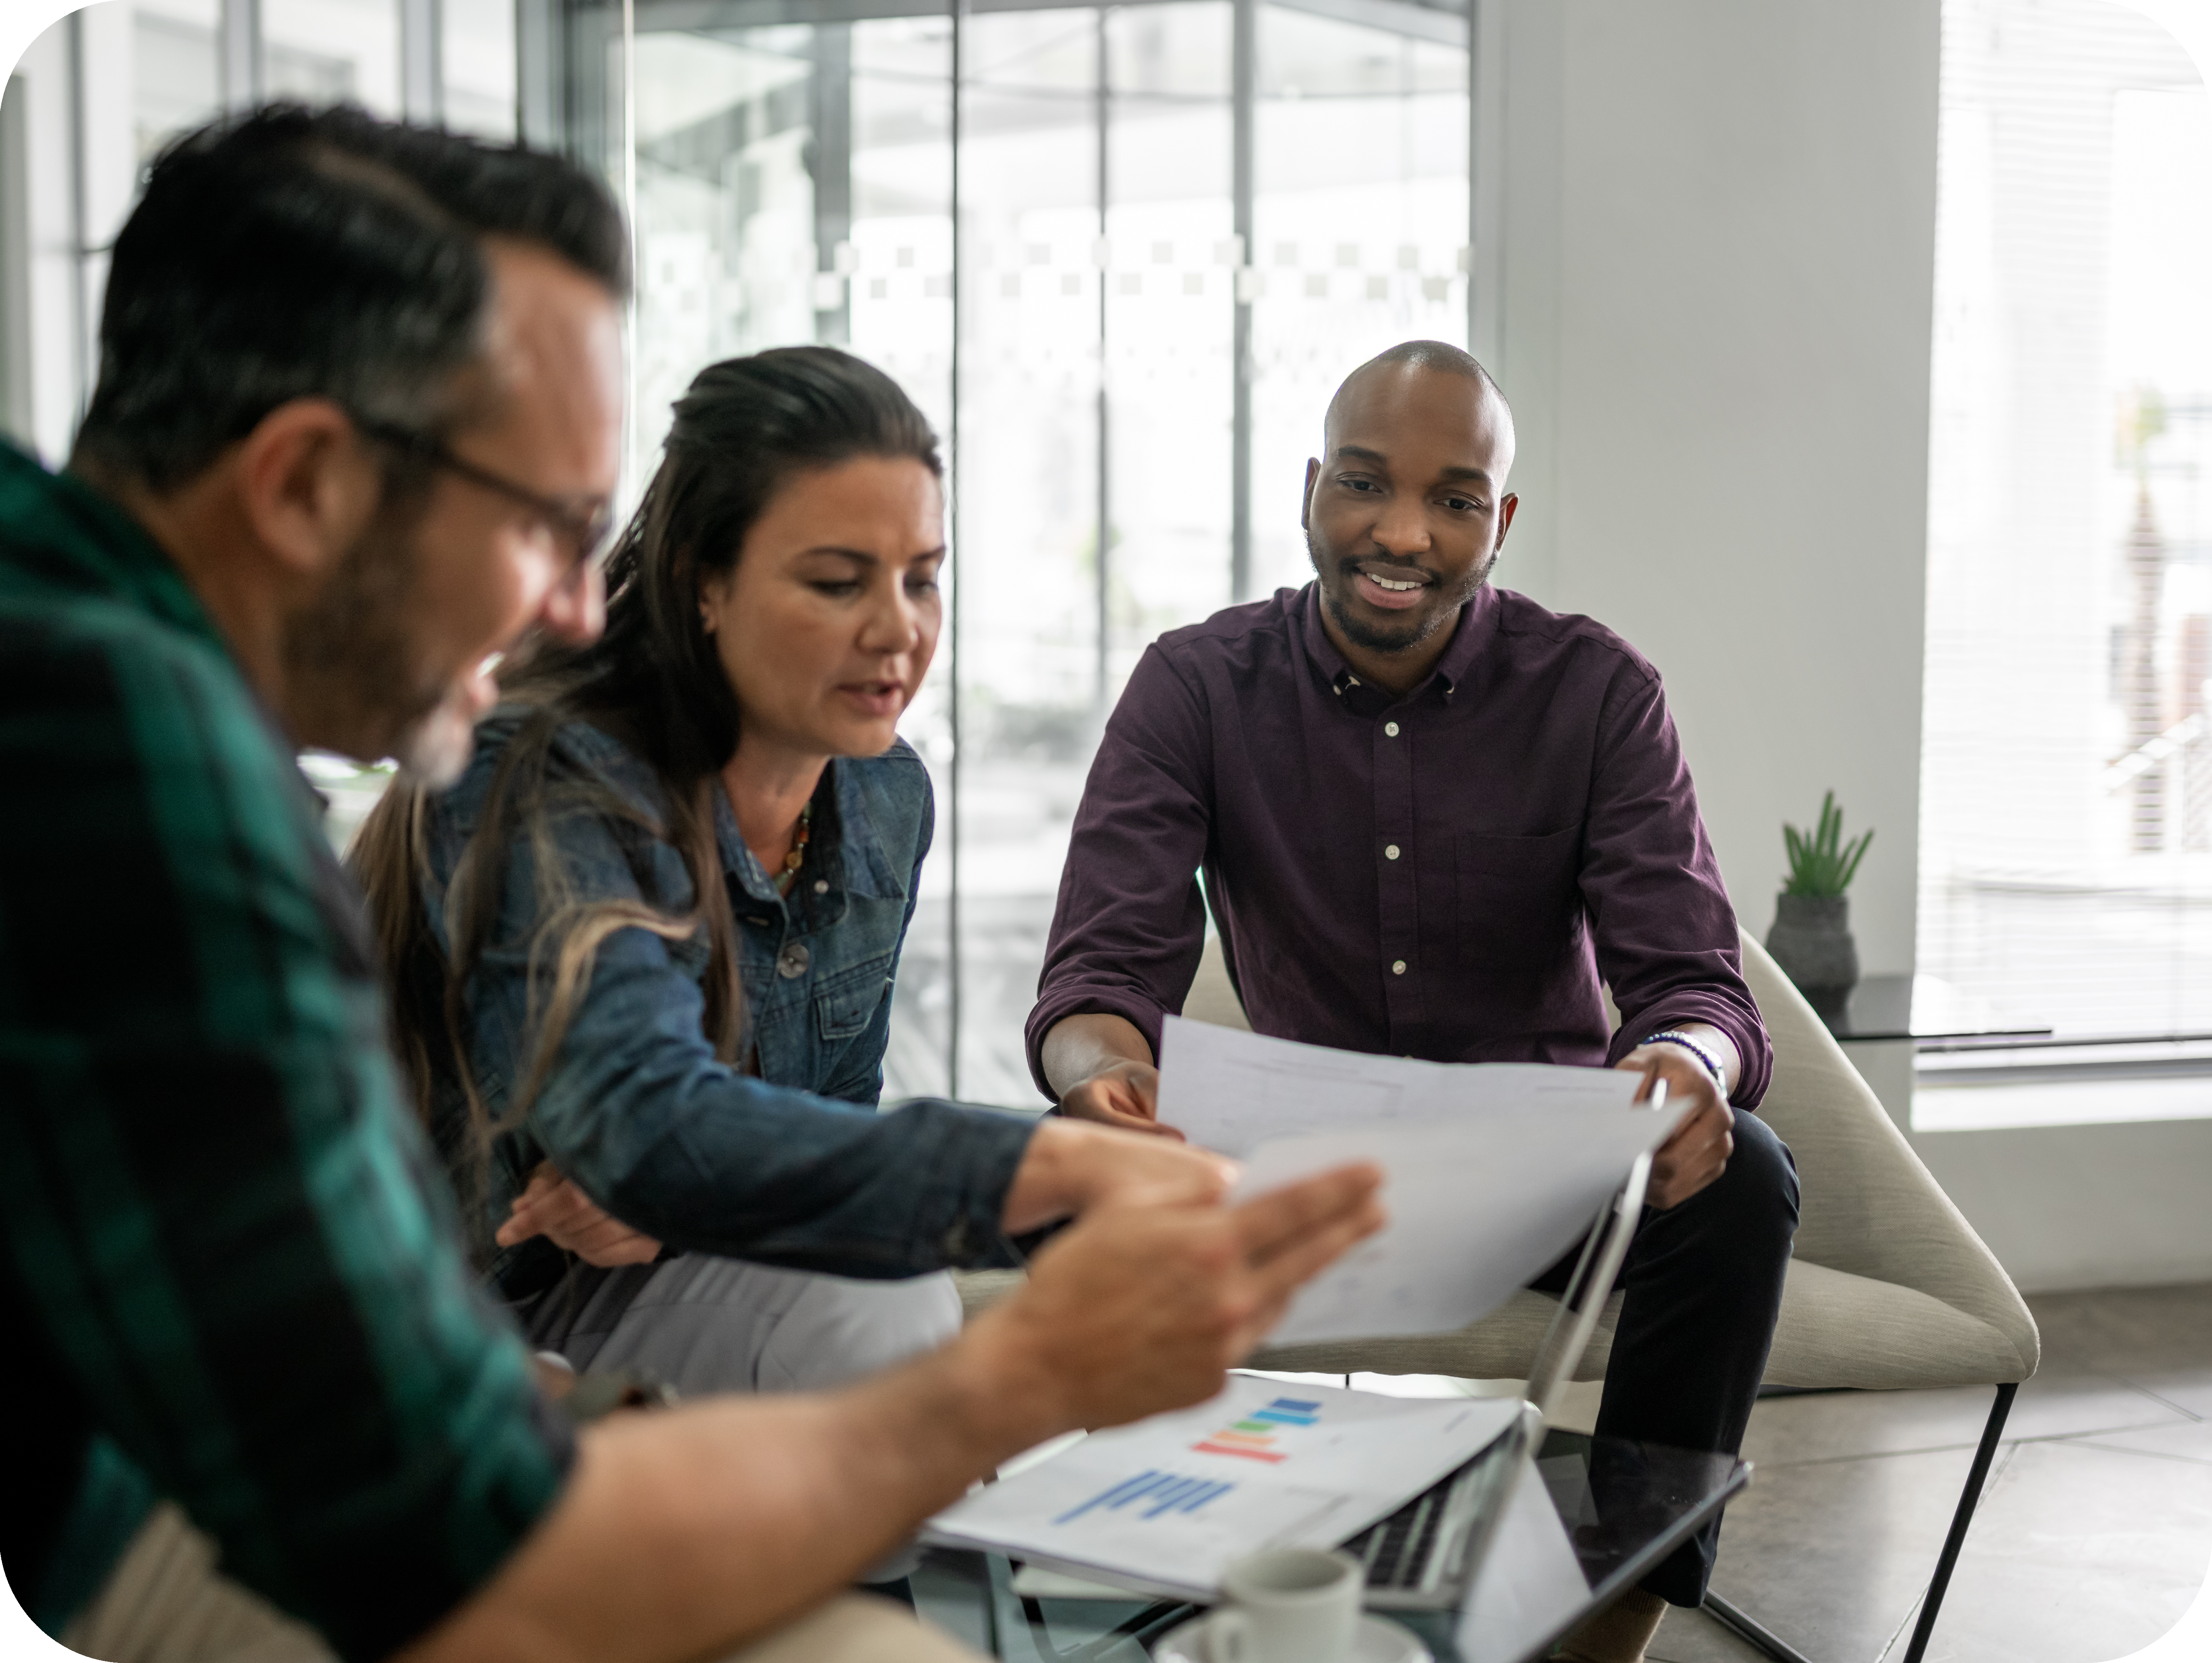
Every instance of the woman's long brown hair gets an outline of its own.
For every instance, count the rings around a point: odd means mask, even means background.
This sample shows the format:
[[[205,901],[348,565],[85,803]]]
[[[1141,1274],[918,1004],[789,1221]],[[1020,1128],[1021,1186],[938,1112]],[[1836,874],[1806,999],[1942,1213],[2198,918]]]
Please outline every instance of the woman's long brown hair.
[[[589,983],[599,944],[620,929],[643,928],[674,940],[707,934],[702,1030],[723,1061],[734,1061],[744,1029],[743,991],[713,809],[719,771],[737,750],[740,718],[736,695],[699,616],[702,582],[728,573],[770,498],[795,475],[866,455],[913,458],[942,476],[936,440],[925,418],[889,376],[837,349],[800,346],[720,362],[702,372],[677,404],[661,463],[608,563],[608,624],[598,641],[578,648],[543,639],[526,641],[500,671],[503,715],[520,722],[502,752],[480,817],[447,887],[442,911],[452,956],[441,950],[428,907],[425,790],[405,779],[396,781],[363,824],[348,860],[366,890],[386,981],[392,1042],[419,1114],[462,1180],[471,1220],[478,1219],[493,1141],[521,1121],[546,1082]],[[690,881],[689,896],[592,901],[578,896],[559,847],[562,822],[580,815],[672,844]],[[469,1063],[465,992],[489,947],[526,944],[529,994],[521,1067],[495,1118]],[[661,791],[657,812],[645,810],[562,758],[556,736],[576,721],[600,728],[648,762]],[[510,862],[526,849],[536,890],[534,916],[522,941],[495,943]],[[466,1126],[435,1125],[440,1082],[457,1085],[466,1105]]]

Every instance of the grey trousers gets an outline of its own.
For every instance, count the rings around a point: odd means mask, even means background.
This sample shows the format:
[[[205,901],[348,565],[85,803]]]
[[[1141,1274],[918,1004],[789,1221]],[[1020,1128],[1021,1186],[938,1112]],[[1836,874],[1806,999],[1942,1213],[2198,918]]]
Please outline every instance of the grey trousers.
[[[558,1354],[577,1370],[641,1367],[687,1398],[713,1393],[811,1391],[842,1386],[945,1344],[961,1331],[963,1307],[949,1273],[891,1281],[863,1280],[768,1267],[705,1254],[686,1253],[661,1263],[605,1270],[578,1265],[566,1280],[516,1311],[532,1347]],[[920,1563],[920,1551],[910,1544],[866,1570],[862,1581],[884,1584],[910,1575]]]
[[[516,1312],[533,1348],[557,1352],[576,1369],[645,1368],[685,1395],[817,1390],[840,1386],[939,1348],[959,1334],[962,1307],[950,1275],[941,1272],[897,1281],[866,1281],[773,1268],[690,1253],[662,1263],[602,1271],[585,1266]]]
[[[164,1502],[149,1517],[89,1606],[70,1623],[61,1639],[67,1648],[106,1663],[337,1663],[319,1636],[219,1572],[216,1546],[173,1506]],[[888,1600],[848,1593],[732,1656],[726,1663],[981,1663],[976,1655]]]

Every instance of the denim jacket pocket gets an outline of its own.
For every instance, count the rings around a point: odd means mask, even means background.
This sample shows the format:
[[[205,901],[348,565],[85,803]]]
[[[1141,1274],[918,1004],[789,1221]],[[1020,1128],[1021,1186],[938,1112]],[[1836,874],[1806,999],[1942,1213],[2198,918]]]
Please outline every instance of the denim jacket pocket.
[[[814,1002],[819,1037],[827,1043],[848,1040],[866,1028],[888,990],[894,956],[887,951],[826,979],[815,991]]]

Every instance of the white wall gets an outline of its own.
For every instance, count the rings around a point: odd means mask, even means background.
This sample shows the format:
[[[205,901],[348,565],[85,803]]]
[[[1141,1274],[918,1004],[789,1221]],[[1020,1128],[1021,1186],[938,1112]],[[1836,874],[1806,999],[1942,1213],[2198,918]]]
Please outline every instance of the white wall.
[[[2212,1280],[2212,1208],[2205,1205],[2208,1174],[2212,1174],[2212,1120],[2195,1120],[1940,1133],[1911,1139],[1925,1163],[2021,1288],[2028,1292]]]
[[[40,454],[58,463],[76,423],[77,390],[77,308],[76,305],[76,187],[70,170],[69,88],[69,6],[64,0],[0,0],[0,70],[24,76],[24,131],[28,138],[28,228],[31,232],[31,415]]]
[[[1783,865],[1782,822],[1808,822],[1832,786],[1853,826],[1878,830],[1854,893],[1854,923],[1868,973],[1909,971],[1913,955],[1938,29],[1938,0],[1863,0],[1851,6],[1727,0],[1491,0],[1501,13],[1493,64],[1503,130],[1492,188],[1504,246],[1486,344],[1520,419],[1522,514],[1498,580],[1612,624],[1664,673],[1727,880],[1746,926],[1764,934]]]

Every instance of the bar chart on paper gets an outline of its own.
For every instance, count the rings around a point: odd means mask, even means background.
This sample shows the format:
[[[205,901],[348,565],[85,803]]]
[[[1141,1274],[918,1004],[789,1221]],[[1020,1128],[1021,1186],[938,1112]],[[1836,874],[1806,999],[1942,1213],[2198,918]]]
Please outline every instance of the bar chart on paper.
[[[1150,1469],[1108,1487],[1054,1518],[1054,1524],[1066,1525],[1097,1509],[1116,1511],[1132,1508],[1133,1518],[1148,1520],[1170,1514],[1194,1514],[1211,1501],[1234,1490],[1235,1484]]]
[[[993,1549],[1049,1569],[1110,1577],[1157,1592],[1194,1598],[1210,1597],[1227,1562],[1265,1545],[1334,1545],[1482,1449],[1510,1421],[1514,1405],[1496,1401],[1414,1401],[1310,1386],[1286,1394],[1275,1381],[1236,1375],[1224,1393],[1205,1405],[1092,1436],[1000,1484],[984,1488],[931,1521],[929,1538],[949,1545]]]
[[[1318,1423],[1322,1405],[1319,1400],[1275,1397],[1265,1406],[1255,1410],[1193,1447],[1200,1453],[1225,1455],[1275,1464],[1288,1460],[1291,1449],[1285,1446],[1280,1434],[1285,1428],[1313,1426]]]

